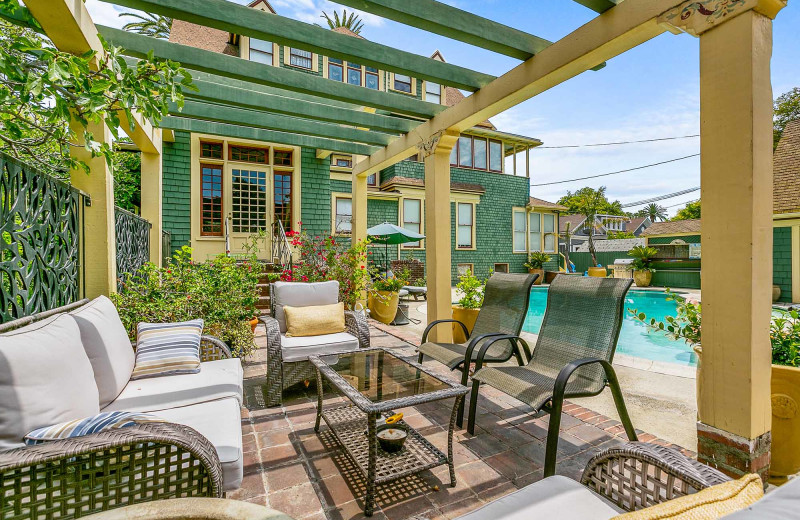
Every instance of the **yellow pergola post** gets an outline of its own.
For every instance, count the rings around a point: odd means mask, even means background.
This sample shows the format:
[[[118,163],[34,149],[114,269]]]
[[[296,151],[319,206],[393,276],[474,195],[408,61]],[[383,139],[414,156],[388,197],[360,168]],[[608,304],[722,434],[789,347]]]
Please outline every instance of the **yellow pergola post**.
[[[425,215],[427,300],[427,317],[428,323],[441,319],[452,319],[452,303],[451,286],[452,274],[451,253],[453,249],[450,195],[450,154],[458,139],[458,132],[445,131],[424,142],[419,148],[420,154],[424,157],[425,179]],[[441,325],[434,328],[429,337],[431,341],[452,342],[452,328],[448,325]]]
[[[352,182],[352,240],[354,244],[360,240],[366,240],[367,236],[367,176],[361,176],[353,175]]]
[[[116,246],[113,178],[111,170],[104,157],[93,157],[83,146],[72,147],[71,155],[89,165],[90,171],[88,175],[83,169],[70,170],[71,182],[73,186],[87,193],[91,199],[91,205],[84,208],[83,236],[85,265],[85,273],[84,288],[86,297],[91,298],[101,295],[107,295],[116,291]],[[90,123],[88,129],[95,141],[111,143],[111,133],[105,123]],[[74,130],[78,136],[79,144],[83,145],[83,128],[76,124]]]
[[[162,155],[158,153],[149,153],[141,151],[141,216],[151,222],[150,239],[150,261],[160,266],[163,253],[162,248],[162,232],[163,228],[162,219],[163,197],[163,174]]]
[[[698,459],[733,475],[756,472],[765,477],[769,471],[771,415],[770,389],[771,353],[769,338],[772,277],[772,95],[770,76],[772,44],[772,19],[786,3],[779,0],[747,0],[742,4],[725,6],[719,17],[704,16],[688,3],[662,17],[665,21],[700,37],[701,197],[703,202],[702,231],[702,355],[698,389]]]

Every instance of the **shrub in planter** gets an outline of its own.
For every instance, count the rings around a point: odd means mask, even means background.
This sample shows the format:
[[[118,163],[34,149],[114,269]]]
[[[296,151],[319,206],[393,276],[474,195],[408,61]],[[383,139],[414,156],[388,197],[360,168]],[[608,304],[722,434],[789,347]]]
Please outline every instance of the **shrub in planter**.
[[[388,324],[392,322],[396,316],[399,303],[399,292],[407,283],[406,278],[394,277],[389,278],[378,278],[372,284],[372,288],[369,294],[368,306],[371,312],[370,316],[375,319],[383,323]]]
[[[544,277],[543,265],[551,260],[551,257],[545,253],[541,252],[532,252],[528,258],[528,260],[524,265],[529,271],[529,273],[539,275],[534,283],[538,285],[542,284]]]
[[[629,256],[634,258],[632,265],[634,272],[634,281],[638,287],[645,287],[649,286],[652,280],[652,273],[656,271],[652,268],[653,258],[658,254],[658,250],[652,247],[636,246],[628,252]]]
[[[478,315],[483,303],[486,281],[475,277],[471,270],[467,270],[464,274],[459,277],[459,281],[456,287],[460,294],[460,298],[456,305],[452,306],[453,318],[465,324],[471,333]],[[455,343],[464,343],[467,339],[461,326],[455,323],[452,324],[453,338]]]

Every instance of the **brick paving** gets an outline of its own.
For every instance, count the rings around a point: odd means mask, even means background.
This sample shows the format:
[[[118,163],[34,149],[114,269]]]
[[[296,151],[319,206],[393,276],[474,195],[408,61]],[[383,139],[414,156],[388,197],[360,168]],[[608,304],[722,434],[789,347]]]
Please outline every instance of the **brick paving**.
[[[262,332],[255,340],[261,347],[251,359],[245,362],[245,406],[242,410],[245,467],[242,487],[227,497],[266,505],[301,520],[361,518],[366,487],[364,479],[323,423],[319,435],[313,431],[316,409],[316,390],[313,381],[308,388],[301,384],[285,392],[283,406],[267,408],[263,404],[263,385],[265,381],[265,339]],[[548,416],[534,418],[529,407],[491,388],[482,387],[474,436],[463,429],[454,432],[454,446],[457,486],[450,487],[447,465],[379,486],[373,518],[393,520],[416,519],[453,519],[542,478]],[[620,422],[571,403],[565,403],[558,452],[557,473],[578,480],[588,459],[600,450],[624,442],[626,438]],[[403,409],[405,421],[446,453],[447,426],[452,408],[452,399]],[[388,327],[372,322],[371,327],[372,345],[391,349],[397,355],[414,359],[419,338],[401,328]],[[666,445],[671,444],[639,431],[640,440]],[[341,399],[328,391],[325,405]],[[442,375],[457,377],[440,366]],[[426,366],[437,367],[431,360]]]

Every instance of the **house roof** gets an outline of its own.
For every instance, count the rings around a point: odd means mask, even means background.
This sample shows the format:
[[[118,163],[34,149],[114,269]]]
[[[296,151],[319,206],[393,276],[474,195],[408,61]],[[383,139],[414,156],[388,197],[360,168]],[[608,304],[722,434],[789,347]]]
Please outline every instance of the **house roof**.
[[[605,252],[628,251],[634,247],[639,245],[644,246],[646,243],[646,239],[642,238],[632,238],[628,239],[596,240],[593,241],[596,252]],[[589,252],[588,241],[585,243],[580,245],[576,250],[576,252]]]
[[[625,227],[626,231],[633,232],[641,226],[649,217],[635,217],[631,219],[627,222]]]
[[[643,232],[641,236],[645,236],[668,235],[682,233],[700,233],[701,223],[701,219],[691,219],[685,220],[659,222],[653,223]]]
[[[331,29],[333,31],[342,34],[354,37],[361,39],[366,39],[346,27],[336,27]]]
[[[563,215],[559,216],[559,231],[562,232],[566,229],[567,222],[570,224],[570,231],[574,231],[584,222],[585,218],[583,215],[575,214],[570,215]]]
[[[425,186],[423,179],[405,177],[401,176],[396,176],[381,184],[381,190],[388,190],[394,187],[400,186],[421,187]],[[451,191],[455,191],[479,193],[485,193],[485,187],[479,184],[475,184],[455,182],[451,182]]]
[[[551,209],[555,211],[565,211],[568,209],[564,206],[537,198],[533,197],[529,197],[529,206],[537,208],[542,208]]]
[[[787,124],[773,157],[774,165],[773,190],[773,210],[775,214],[800,212],[800,119],[792,121]]]

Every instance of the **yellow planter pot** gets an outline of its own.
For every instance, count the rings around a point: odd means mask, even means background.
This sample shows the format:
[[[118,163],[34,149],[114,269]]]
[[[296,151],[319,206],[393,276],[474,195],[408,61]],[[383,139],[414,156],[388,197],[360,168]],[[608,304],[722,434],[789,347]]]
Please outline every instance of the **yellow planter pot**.
[[[453,304],[452,309],[453,319],[460,321],[466,325],[470,333],[474,327],[480,309],[466,309]],[[467,340],[462,327],[456,323],[452,323],[454,343],[465,343]]]
[[[772,411],[772,451],[770,467],[770,481],[774,483],[782,483],[786,481],[787,477],[800,471],[800,412],[800,368],[772,365],[771,395]]]
[[[371,292],[368,297],[368,307],[370,311],[370,317],[385,324],[391,323],[394,319],[397,312],[399,301],[399,292],[377,291],[377,296]]]
[[[637,270],[633,272],[634,281],[637,287],[646,287],[650,286],[652,279],[653,273],[650,271]]]
[[[606,268],[602,267],[589,267],[588,270],[588,275],[591,277],[603,277],[603,278],[607,277],[607,272]]]
[[[528,270],[530,274],[537,274],[540,276],[535,280],[534,285],[540,285],[543,283],[544,279],[544,270],[542,269],[535,269],[531,268]]]

